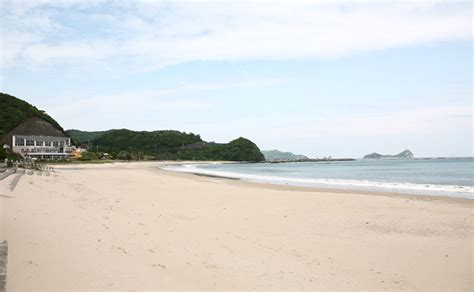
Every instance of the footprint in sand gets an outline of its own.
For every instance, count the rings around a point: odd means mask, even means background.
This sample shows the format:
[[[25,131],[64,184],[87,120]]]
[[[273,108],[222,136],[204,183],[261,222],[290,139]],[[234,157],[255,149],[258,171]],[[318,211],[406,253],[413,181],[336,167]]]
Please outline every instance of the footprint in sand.
[[[129,254],[128,253],[124,248],[116,246],[112,246],[112,248],[117,249],[121,251],[125,254]]]

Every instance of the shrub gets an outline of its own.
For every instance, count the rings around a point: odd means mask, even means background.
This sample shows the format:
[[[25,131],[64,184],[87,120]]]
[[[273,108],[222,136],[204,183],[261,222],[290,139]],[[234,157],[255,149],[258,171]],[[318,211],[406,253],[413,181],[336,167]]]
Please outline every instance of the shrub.
[[[116,155],[116,159],[123,160],[132,160],[132,154],[129,152],[125,151],[121,151]]]
[[[98,158],[96,154],[97,153],[91,152],[84,152],[81,157],[80,160],[85,161],[97,160]]]

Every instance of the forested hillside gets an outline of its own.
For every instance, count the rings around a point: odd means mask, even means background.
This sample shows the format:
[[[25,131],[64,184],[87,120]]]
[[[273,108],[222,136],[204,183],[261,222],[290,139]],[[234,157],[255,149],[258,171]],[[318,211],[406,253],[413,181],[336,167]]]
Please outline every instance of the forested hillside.
[[[32,117],[38,117],[50,123],[59,130],[63,131],[62,127],[52,118],[43,111],[38,109],[34,106],[28,103],[13,96],[4,93],[0,93],[0,139],[4,135],[23,122]]]
[[[125,129],[120,129],[116,130],[111,130],[107,131],[92,141],[95,147],[109,151],[134,150],[148,152],[153,152],[159,150],[168,150],[201,141],[200,136],[195,134],[169,130],[157,131],[133,131]]]
[[[77,145],[83,144],[87,144],[91,141],[103,135],[107,131],[83,131],[73,129],[64,131],[73,139],[74,144],[79,144]]]
[[[203,141],[200,136],[195,134],[169,130],[159,131],[133,131],[124,129],[101,132],[87,132],[76,130],[68,130],[67,132],[73,140],[83,144],[88,144],[92,152],[108,152],[113,158],[133,160],[145,158],[149,159],[168,160],[216,160],[239,161],[263,161],[264,157],[257,146],[249,140],[244,138],[237,139],[226,144],[210,143]]]

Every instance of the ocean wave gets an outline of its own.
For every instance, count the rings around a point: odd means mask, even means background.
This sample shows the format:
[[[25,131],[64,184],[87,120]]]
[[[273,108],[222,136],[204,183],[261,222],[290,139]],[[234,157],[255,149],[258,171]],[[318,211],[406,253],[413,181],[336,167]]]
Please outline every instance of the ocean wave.
[[[413,194],[447,196],[474,199],[474,187],[470,186],[450,185],[421,184],[394,182],[382,182],[365,180],[345,179],[302,178],[273,176],[254,174],[247,174],[201,168],[197,165],[193,164],[185,164],[181,165],[173,165],[162,167],[166,170],[194,173],[240,179],[248,181],[265,183],[322,188],[328,188],[350,190],[363,190]]]

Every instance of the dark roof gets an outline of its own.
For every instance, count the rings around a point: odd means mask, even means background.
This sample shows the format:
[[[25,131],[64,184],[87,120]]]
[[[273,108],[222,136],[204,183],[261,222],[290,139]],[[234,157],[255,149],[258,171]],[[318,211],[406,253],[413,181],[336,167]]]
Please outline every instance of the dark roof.
[[[40,118],[36,117],[32,117],[27,120],[16,127],[11,131],[7,134],[16,135],[25,135],[46,136],[65,137],[65,135],[58,129],[48,122],[47,122]]]
[[[11,144],[12,135],[19,136],[45,136],[62,137],[66,137],[63,132],[55,127],[51,124],[40,118],[36,117],[33,117],[28,119],[24,122],[19,125],[12,130],[3,137],[2,142],[9,145]]]

